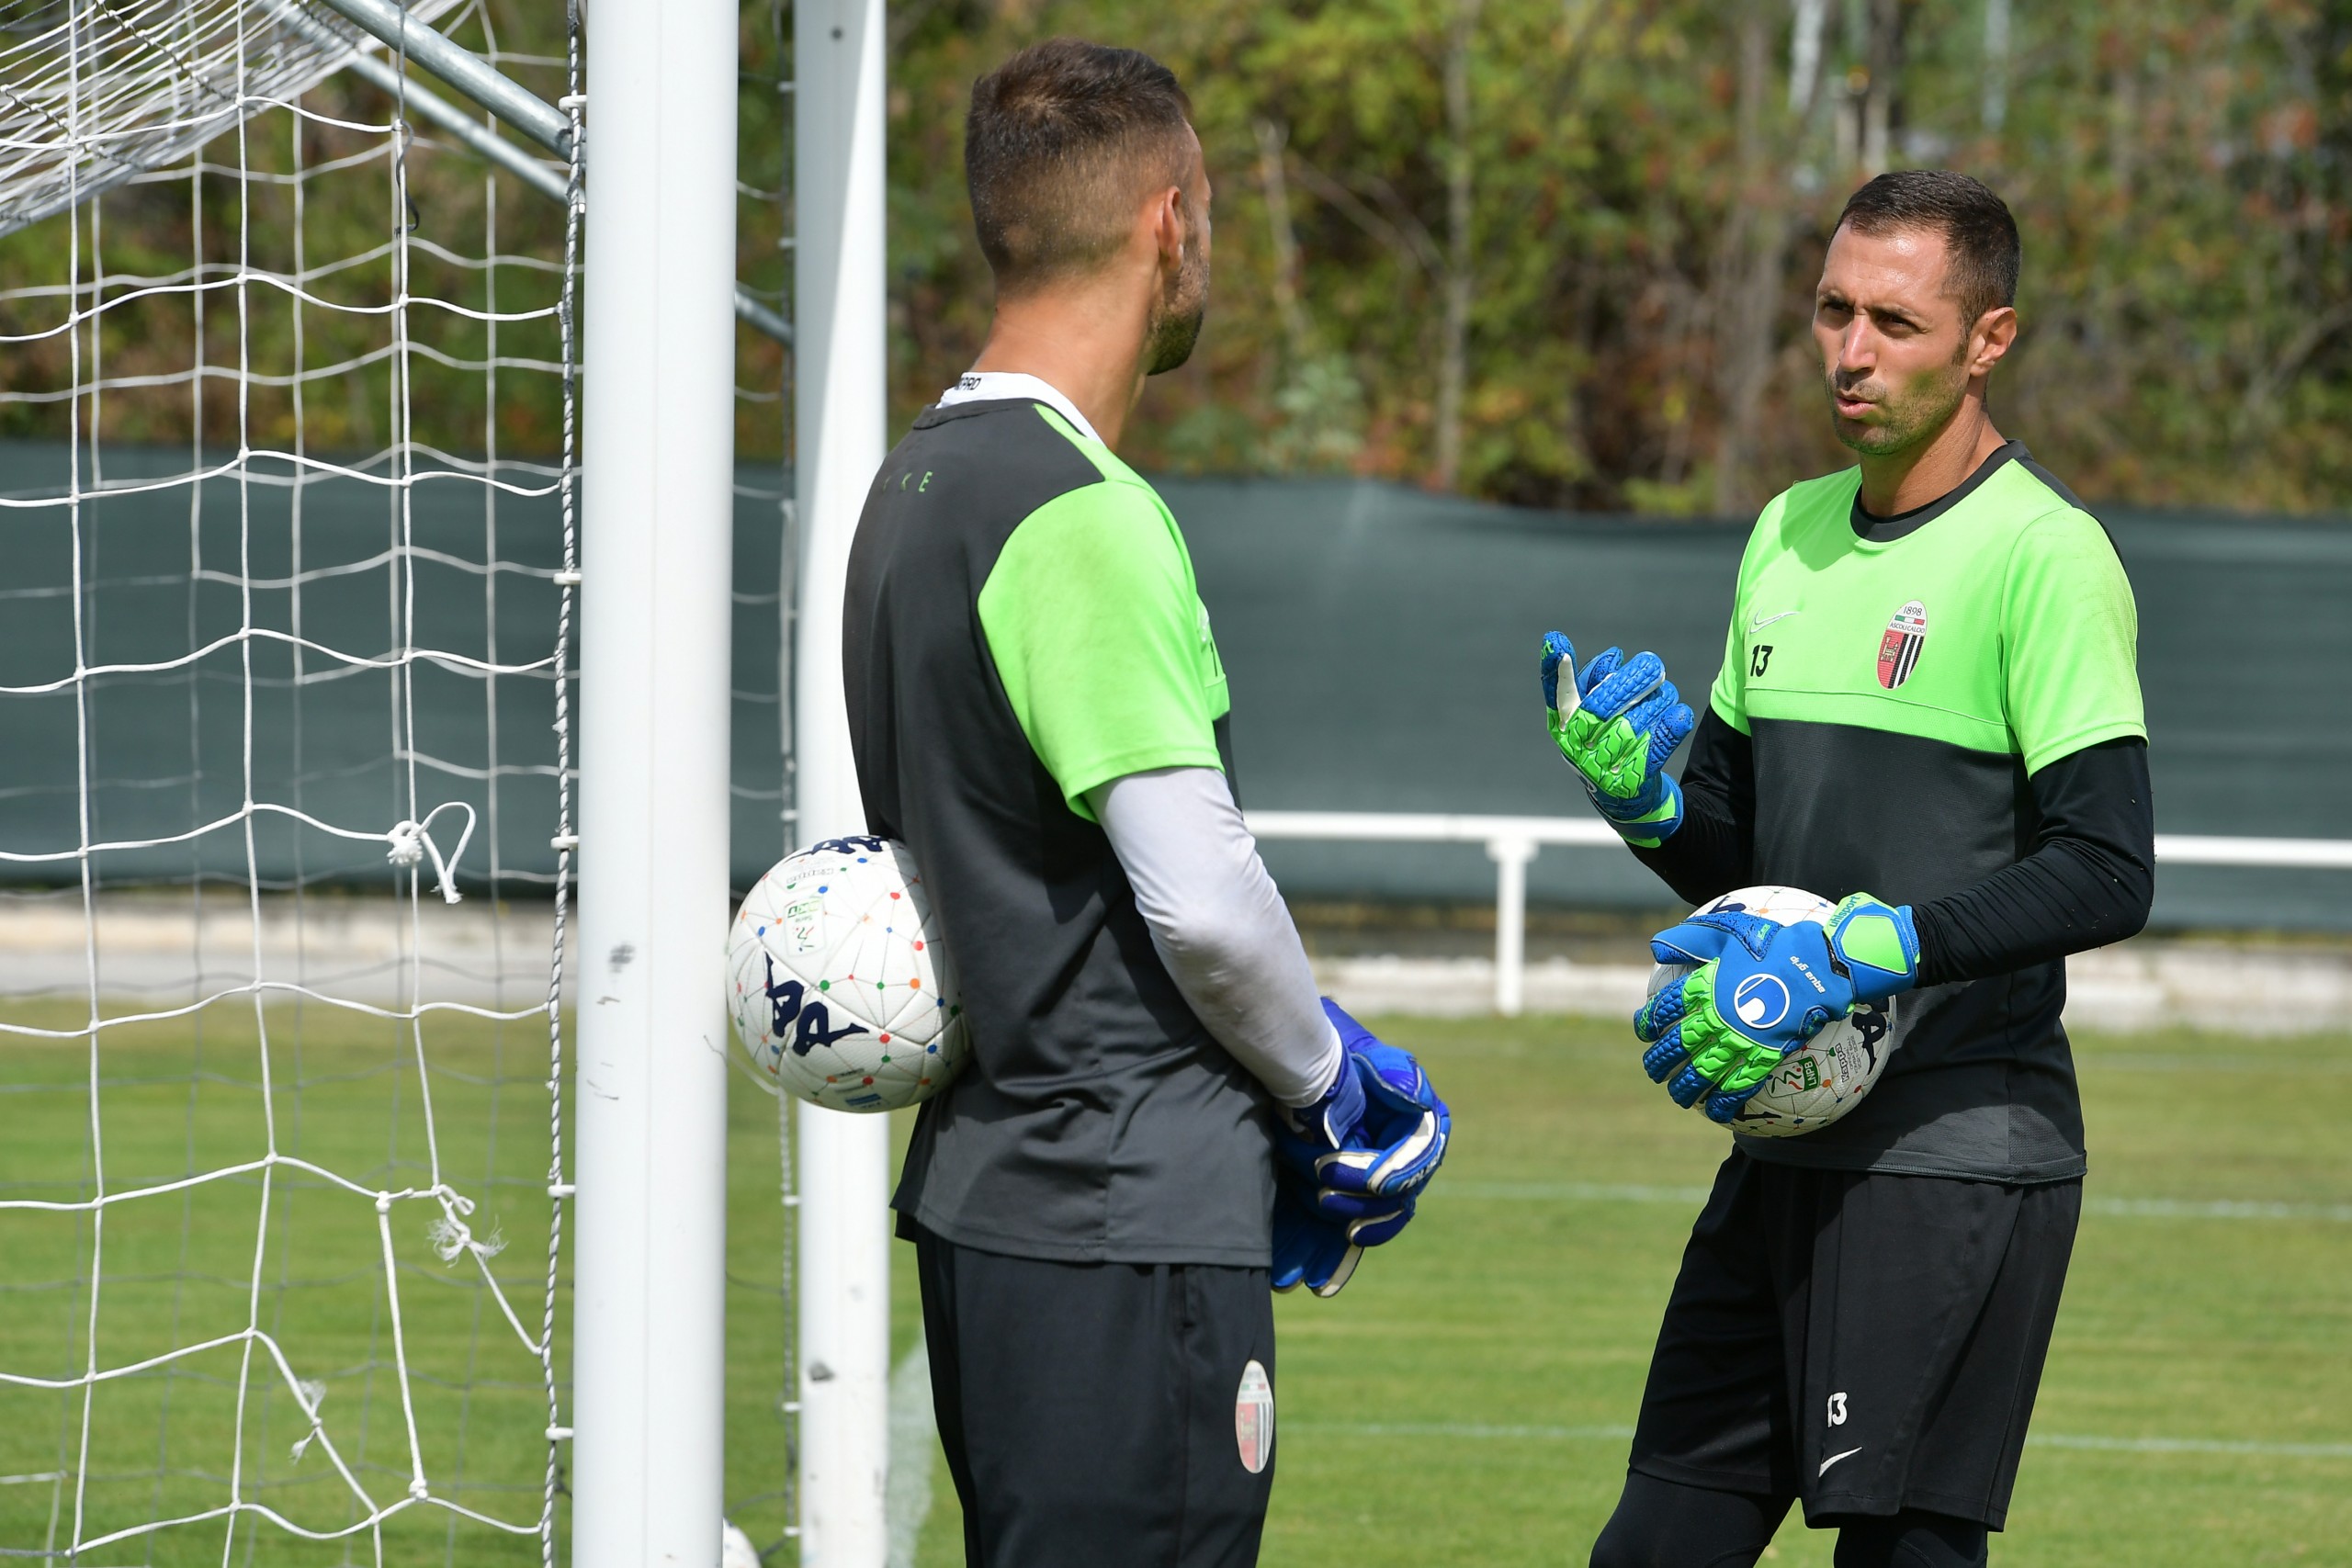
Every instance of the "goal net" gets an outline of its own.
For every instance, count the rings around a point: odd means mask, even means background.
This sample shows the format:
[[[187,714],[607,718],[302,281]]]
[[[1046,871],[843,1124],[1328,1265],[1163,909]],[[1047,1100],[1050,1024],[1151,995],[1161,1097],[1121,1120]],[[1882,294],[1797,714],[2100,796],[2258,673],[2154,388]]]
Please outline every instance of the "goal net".
[[[0,8],[0,1554],[77,1562],[535,1562],[556,1552],[563,1432],[563,949],[570,876],[577,213],[422,130],[398,96],[341,68],[377,47],[326,11],[284,0],[59,0]],[[532,6],[528,37],[501,31],[518,8],[420,0],[411,8],[552,103],[579,90],[580,40],[560,5]]]

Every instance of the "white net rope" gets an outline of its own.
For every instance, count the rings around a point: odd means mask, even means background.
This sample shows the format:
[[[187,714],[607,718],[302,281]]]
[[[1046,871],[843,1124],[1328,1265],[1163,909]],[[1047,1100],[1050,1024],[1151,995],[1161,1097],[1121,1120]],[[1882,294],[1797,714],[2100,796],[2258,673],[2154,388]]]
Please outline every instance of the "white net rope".
[[[0,1556],[114,1562],[552,1562],[562,1452],[564,925],[571,863],[574,333],[579,215],[417,132],[395,100],[333,72],[321,13],[293,22],[282,3],[63,1],[1,10],[0,284]],[[533,36],[501,48],[510,6],[414,6],[549,100],[579,92],[579,37],[560,6],[537,6]]]
[[[7,43],[0,49],[0,231],[53,216],[129,178],[169,167],[252,114],[254,101],[290,102],[337,68],[367,40],[330,14],[307,13],[293,0],[85,0],[11,5]],[[459,0],[413,0],[408,14],[424,23],[450,10]]]

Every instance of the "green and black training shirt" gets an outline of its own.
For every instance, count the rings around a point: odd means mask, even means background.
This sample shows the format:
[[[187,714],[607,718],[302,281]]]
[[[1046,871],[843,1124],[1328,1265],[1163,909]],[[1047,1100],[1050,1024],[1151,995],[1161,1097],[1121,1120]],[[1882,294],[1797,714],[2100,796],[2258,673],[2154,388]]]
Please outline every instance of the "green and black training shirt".
[[[1046,401],[1023,396],[928,408],[887,460],[865,503],[849,562],[843,637],[851,738],[870,830],[906,842],[924,873],[972,1032],[973,1061],[922,1111],[893,1204],[904,1218],[956,1244],[1009,1255],[1064,1260],[1267,1266],[1272,1188],[1270,1129],[1261,1089],[1207,1032],[1160,962],[1121,865],[1085,802],[1089,789],[1131,773],[1171,766],[1227,769],[1227,683],[1181,532],[1159,495],[1096,438]]]
[[[2153,838],[2132,593],[2102,526],[2015,441],[1990,455],[1964,484],[1928,507],[1889,519],[1861,510],[1858,468],[1796,485],[1764,508],[1743,559],[1724,655],[1684,771],[1685,824],[1643,859],[1693,903],[1749,884],[1795,885],[1832,899],[1862,891],[1914,908],[1922,945],[1922,987],[1897,999],[1897,1052],[1871,1096],[1842,1121],[1804,1137],[1737,1140],[1756,1158],[1788,1164],[2027,1182],[2072,1179],[2086,1168],[2079,1100],[2062,1019],[2064,955],[2128,936],[2144,921],[2152,889]]]

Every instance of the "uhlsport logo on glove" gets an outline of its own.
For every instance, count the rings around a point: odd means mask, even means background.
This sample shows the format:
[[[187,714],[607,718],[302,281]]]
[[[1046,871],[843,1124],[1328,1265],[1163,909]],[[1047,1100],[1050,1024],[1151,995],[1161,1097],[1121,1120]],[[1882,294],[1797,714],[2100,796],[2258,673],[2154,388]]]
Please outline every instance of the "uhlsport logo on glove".
[[[1876,1044],[1891,1028],[1892,998],[1917,983],[1917,938],[1908,911],[1859,893],[1836,905],[1799,889],[1765,886],[1724,895],[1652,939],[1653,994],[1634,1020],[1645,1069],[1681,1106],[1703,1103],[1710,1118],[1769,1135],[1826,1125],[1860,1098],[1884,1060]],[[1750,1115],[1755,1101],[1769,1095],[1764,1110]]]
[[[1744,1023],[1752,1028],[1772,1028],[1787,1016],[1791,1004],[1789,987],[1776,976],[1769,975],[1753,975],[1742,981],[1735,991],[1733,999],[1736,1011]]]

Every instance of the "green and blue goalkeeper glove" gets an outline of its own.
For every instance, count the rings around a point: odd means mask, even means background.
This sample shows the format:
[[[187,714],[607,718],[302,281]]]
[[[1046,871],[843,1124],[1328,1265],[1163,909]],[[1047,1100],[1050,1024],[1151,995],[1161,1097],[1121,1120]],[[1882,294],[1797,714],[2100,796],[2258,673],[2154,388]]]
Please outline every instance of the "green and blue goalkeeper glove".
[[[1682,798],[1679,784],[1664,772],[1665,763],[1695,727],[1693,713],[1664,674],[1662,660],[1646,651],[1627,660],[1618,648],[1608,649],[1577,671],[1574,646],[1564,634],[1553,630],[1544,637],[1540,677],[1550,733],[1561,754],[1577,773],[1596,809],[1634,847],[1655,848],[1681,824]]]
[[[1910,909],[1859,893],[1842,900],[1823,925],[1803,920],[1787,926],[1742,910],[1697,915],[1653,937],[1650,951],[1657,963],[1699,966],[1662,988],[1634,1015],[1634,1032],[1648,1047],[1642,1061],[1652,1081],[1665,1084],[1676,1103],[1687,1108],[1704,1098],[1707,1115],[1721,1123],[1733,1121],[1782,1057],[1860,1003],[1883,1001],[1917,985],[1920,948]]]

